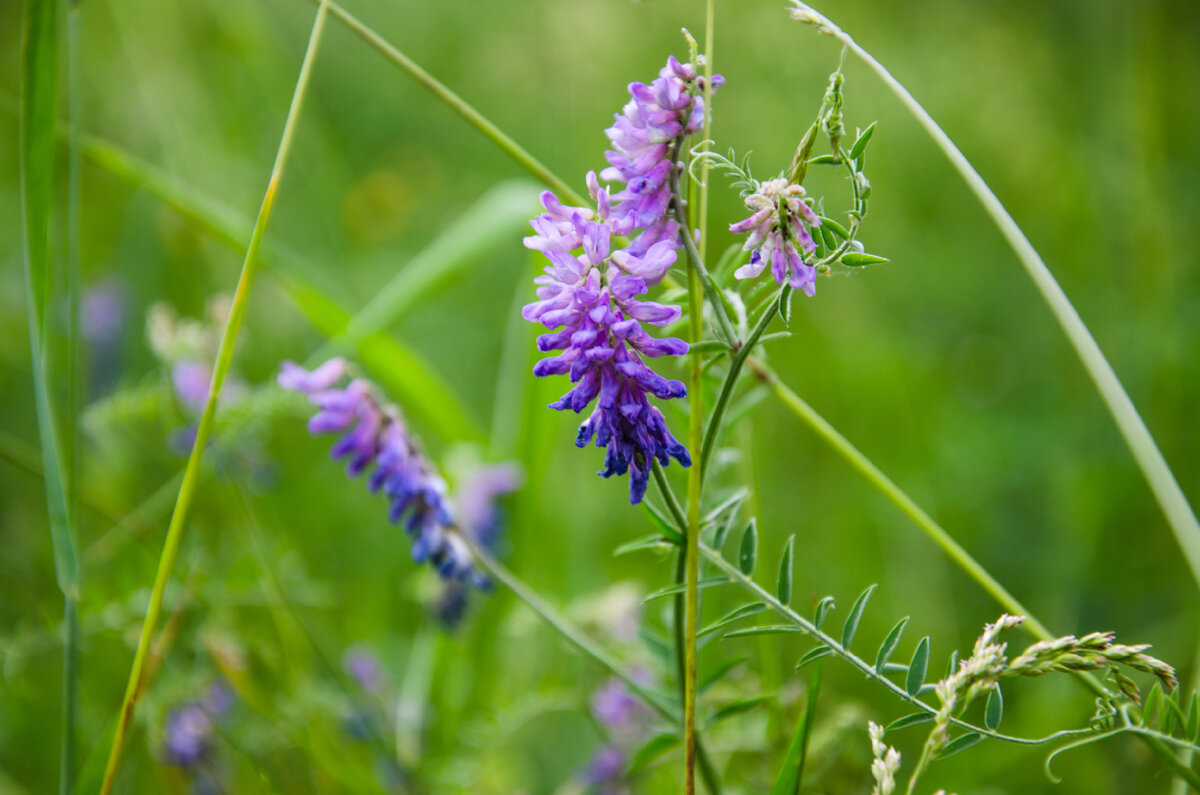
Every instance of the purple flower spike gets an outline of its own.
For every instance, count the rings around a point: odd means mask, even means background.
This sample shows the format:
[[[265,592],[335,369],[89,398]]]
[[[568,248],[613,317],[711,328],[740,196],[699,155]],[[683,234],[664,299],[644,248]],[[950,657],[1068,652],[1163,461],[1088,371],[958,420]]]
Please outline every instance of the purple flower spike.
[[[815,294],[816,268],[803,260],[817,249],[810,230],[820,226],[820,219],[811,208],[802,186],[788,183],[784,178],[763,182],[744,202],[753,213],[745,219],[730,226],[730,231],[736,234],[750,233],[742,248],[752,252],[750,262],[734,271],[737,279],[756,278],[769,266],[773,278],[780,286],[787,284],[811,297]]]
[[[288,361],[283,364],[278,379],[281,387],[307,395],[310,402],[320,410],[307,423],[311,433],[343,433],[330,451],[334,459],[347,459],[346,472],[352,478],[369,471],[367,486],[372,493],[381,493],[389,500],[389,521],[403,524],[405,532],[412,540],[412,554],[417,563],[430,563],[444,579],[469,582],[483,588],[487,581],[475,568],[474,561],[451,512],[446,485],[421,452],[418,445],[404,425],[397,408],[380,402],[371,383],[359,378],[340,388],[335,385],[346,375],[346,362],[334,358],[310,372]]]
[[[602,477],[629,474],[631,503],[642,501],[655,460],[666,466],[672,458],[684,466],[690,466],[689,452],[671,434],[660,411],[649,402],[648,394],[664,400],[687,396],[683,383],[654,373],[644,359],[686,355],[689,346],[682,339],[652,337],[643,325],[666,326],[680,320],[680,308],[637,298],[661,281],[678,256],[680,226],[671,218],[672,172],[683,139],[701,129],[705,116],[703,96],[704,81],[693,66],[671,57],[650,84],[632,83],[629,87],[631,98],[606,133],[615,148],[605,153],[610,166],[598,175],[589,171],[586,182],[596,209],[564,206],[549,190],[541,195],[545,212],[530,222],[535,234],[524,239],[526,247],[542,252],[550,263],[536,280],[538,300],[523,307],[522,316],[551,330],[537,338],[538,350],[556,353],[535,365],[536,376],[567,375],[575,386],[549,407],[580,412],[595,402],[595,407],[579,429],[575,443],[582,448],[592,441],[607,449]],[[600,180],[624,184],[615,195],[600,186]],[[613,239],[631,236],[629,245],[613,251]],[[713,89],[725,82],[718,76],[712,77]]]

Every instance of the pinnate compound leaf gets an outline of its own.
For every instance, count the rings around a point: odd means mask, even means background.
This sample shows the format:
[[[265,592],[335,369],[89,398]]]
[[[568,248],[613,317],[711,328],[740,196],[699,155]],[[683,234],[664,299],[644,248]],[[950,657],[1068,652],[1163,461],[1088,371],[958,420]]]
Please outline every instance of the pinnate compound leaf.
[[[752,575],[756,564],[757,548],[757,536],[756,519],[752,518],[743,533],[739,553],[739,569],[747,576]]]
[[[723,628],[744,618],[761,612],[767,608],[765,602],[754,602],[740,607],[734,610],[719,620],[700,630],[697,637],[702,637]]]
[[[889,632],[879,650],[877,656],[875,667],[878,674],[883,674],[890,658],[898,645],[904,630],[909,620],[909,617],[905,617],[898,622]]]
[[[925,635],[918,644],[909,665],[906,680],[906,690],[910,695],[915,696],[919,693],[924,683],[928,667],[930,638]]]
[[[789,604],[791,600],[793,587],[794,550],[795,535],[791,535],[786,543],[781,561],[777,584],[777,595],[780,602],[785,605]]]
[[[842,646],[848,650],[856,633],[868,600],[878,585],[874,584],[863,591],[854,603],[844,626],[842,636]]]

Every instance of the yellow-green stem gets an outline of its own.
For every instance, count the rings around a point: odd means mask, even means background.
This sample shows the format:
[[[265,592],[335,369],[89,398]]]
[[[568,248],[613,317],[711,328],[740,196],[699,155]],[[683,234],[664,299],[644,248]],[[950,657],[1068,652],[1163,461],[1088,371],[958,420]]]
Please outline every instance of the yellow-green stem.
[[[258,254],[288,156],[327,14],[327,1],[321,0],[314,21],[270,177],[246,253],[240,277],[214,365],[207,402],[197,427],[196,435],[164,543],[154,584],[126,689],[101,788],[102,795],[107,795],[112,791],[122,751],[137,700],[144,686],[142,678],[152,637],[161,611],[164,592],[176,560],[188,514],[200,474],[201,459],[214,425],[218,397],[231,364],[236,340],[259,263]]]

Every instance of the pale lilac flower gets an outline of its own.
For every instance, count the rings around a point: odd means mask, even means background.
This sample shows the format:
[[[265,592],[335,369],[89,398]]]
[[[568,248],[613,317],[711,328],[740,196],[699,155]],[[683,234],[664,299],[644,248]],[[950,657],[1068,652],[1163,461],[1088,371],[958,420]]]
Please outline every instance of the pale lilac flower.
[[[117,340],[124,326],[127,312],[127,302],[125,291],[120,284],[113,281],[103,281],[86,289],[81,297],[80,308],[80,330],[85,339],[97,346],[109,345]]]
[[[188,768],[195,766],[211,753],[213,745],[213,725],[210,716],[199,703],[193,702],[171,711],[168,715],[165,728],[164,741],[166,761],[175,767]]]
[[[212,371],[208,365],[194,360],[183,360],[174,365],[171,373],[173,386],[177,395],[184,405],[195,411],[200,411],[204,409],[209,395]]]
[[[368,693],[379,693],[383,687],[383,669],[378,657],[368,649],[361,647],[354,647],[346,652],[343,661],[343,666],[347,673]]]
[[[614,677],[593,694],[591,702],[592,711],[598,721],[611,730],[627,730],[642,711],[642,706],[629,690],[628,686],[622,681]]]
[[[610,788],[622,779],[627,761],[625,754],[619,749],[613,746],[605,746],[596,754],[588,765],[582,776],[584,783],[589,786],[598,787],[609,786],[602,791],[606,793],[620,792],[620,790]]]
[[[756,278],[769,266],[774,280],[781,286],[785,283],[809,296],[815,295],[816,268],[804,258],[816,251],[816,244],[809,229],[819,227],[820,219],[811,208],[803,187],[781,178],[761,183],[755,192],[746,198],[745,205],[753,212],[749,217],[730,226],[730,231],[736,234],[750,233],[742,248],[752,253],[750,262],[734,271],[737,279]]]

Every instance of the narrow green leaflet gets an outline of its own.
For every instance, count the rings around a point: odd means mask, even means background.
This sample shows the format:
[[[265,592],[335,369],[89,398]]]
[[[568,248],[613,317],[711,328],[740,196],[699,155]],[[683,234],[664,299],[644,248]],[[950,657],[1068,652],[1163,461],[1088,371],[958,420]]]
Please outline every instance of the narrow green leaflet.
[[[811,650],[802,656],[795,667],[797,671],[814,661],[830,654],[833,652],[833,648],[827,645],[821,645]]]
[[[663,513],[648,500],[643,500],[641,504],[643,509],[650,517],[652,522],[664,539],[678,546],[683,546],[684,538],[674,525]]]
[[[819,630],[823,625],[830,611],[836,608],[835,600],[833,596],[827,595],[818,602],[814,611],[814,626]]]
[[[727,633],[722,637],[729,638],[740,637],[753,635],[774,634],[801,632],[805,631],[801,628],[794,625],[767,625],[749,628]]]
[[[849,155],[849,160],[858,160],[865,150],[867,144],[871,138],[876,127],[877,122],[872,122],[867,128],[860,133],[850,150]]]
[[[950,742],[938,756],[939,759],[945,759],[977,744],[983,740],[984,736],[978,733],[971,732],[960,736]]]
[[[909,665],[906,680],[906,690],[910,695],[915,696],[919,693],[924,683],[928,666],[930,641],[929,637],[925,635],[918,644]]]
[[[646,603],[665,597],[686,592],[686,583],[678,583],[652,592],[645,597],[643,602]],[[729,579],[723,576],[700,579],[696,586],[701,589],[728,583]]]
[[[809,682],[805,710],[790,743],[775,783],[771,791],[771,795],[798,795],[805,765],[809,739],[815,715],[816,703],[820,688],[822,676],[822,666],[818,665],[814,669]]]
[[[774,694],[763,694],[724,705],[713,712],[707,723],[710,726],[728,718],[748,711],[774,698]]]
[[[757,538],[756,519],[751,519],[743,533],[740,546],[739,561],[739,568],[743,574],[750,576],[753,572],[756,564],[757,546]]]
[[[986,704],[985,711],[985,725],[989,730],[996,731],[998,728],[1003,718],[1003,697],[1000,685],[996,685],[989,694]]]
[[[878,652],[875,666],[877,674],[884,674],[884,669],[898,645],[904,629],[909,621],[909,617],[905,617],[898,622],[890,631],[886,637]]]
[[[766,604],[763,602],[754,602],[740,607],[734,610],[719,620],[700,630],[697,637],[701,637],[716,631],[749,616],[759,613],[766,609]]]
[[[885,734],[911,727],[931,722],[934,720],[935,716],[932,712],[917,712],[905,716],[898,719],[887,725],[885,729]]]
[[[794,550],[795,535],[791,535],[786,543],[781,561],[777,584],[777,595],[780,602],[786,605],[790,603],[792,595],[793,586]]]
[[[619,546],[614,550],[614,557],[618,557],[638,551],[645,550],[652,550],[665,551],[671,549],[673,545],[664,540],[660,534],[656,533],[626,543]]]
[[[842,638],[842,646],[848,650],[856,633],[868,600],[878,585],[873,583],[854,602],[843,629]]]

